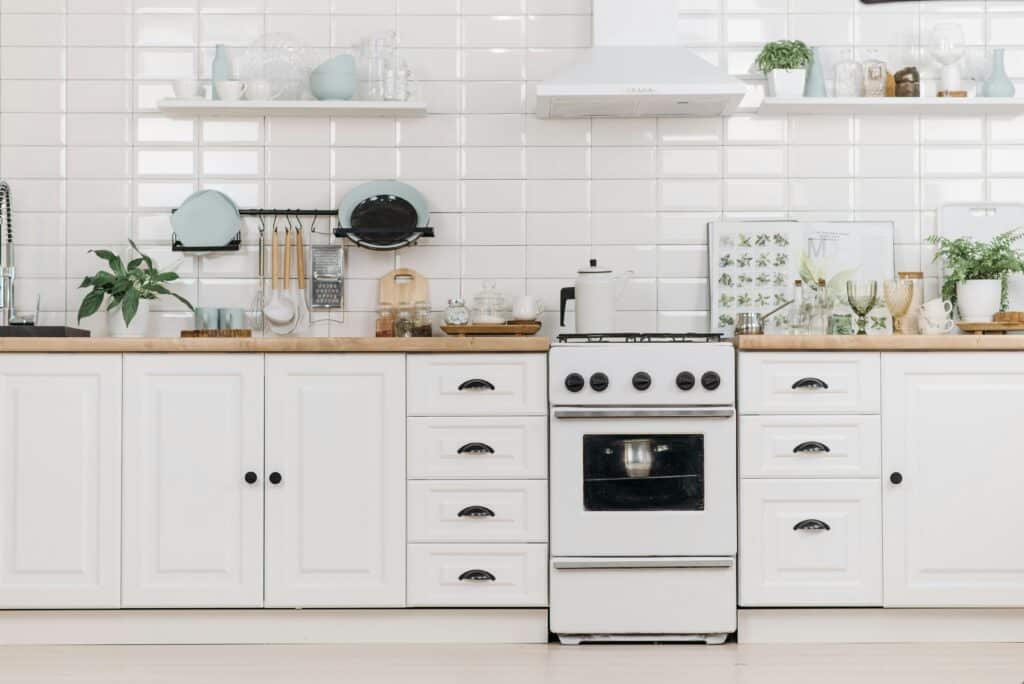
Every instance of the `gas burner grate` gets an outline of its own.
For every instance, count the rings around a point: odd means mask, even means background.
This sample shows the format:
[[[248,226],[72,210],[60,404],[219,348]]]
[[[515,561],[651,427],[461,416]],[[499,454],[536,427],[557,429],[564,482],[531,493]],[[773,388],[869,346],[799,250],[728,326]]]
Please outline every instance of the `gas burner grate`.
[[[604,334],[560,334],[557,339],[559,343],[715,343],[723,341],[724,337],[721,333],[608,333]]]

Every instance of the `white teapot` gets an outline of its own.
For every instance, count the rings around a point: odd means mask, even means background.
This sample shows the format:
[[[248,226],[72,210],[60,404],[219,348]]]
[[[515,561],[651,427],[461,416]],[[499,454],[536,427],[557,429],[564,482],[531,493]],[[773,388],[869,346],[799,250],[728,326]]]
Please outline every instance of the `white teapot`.
[[[591,259],[588,268],[579,269],[575,287],[561,289],[560,325],[565,326],[565,317],[568,300],[576,300],[575,316],[576,320],[575,332],[581,334],[595,334],[615,332],[616,302],[628,283],[628,278],[634,274],[631,270],[617,277],[611,270],[599,267],[596,259]]]

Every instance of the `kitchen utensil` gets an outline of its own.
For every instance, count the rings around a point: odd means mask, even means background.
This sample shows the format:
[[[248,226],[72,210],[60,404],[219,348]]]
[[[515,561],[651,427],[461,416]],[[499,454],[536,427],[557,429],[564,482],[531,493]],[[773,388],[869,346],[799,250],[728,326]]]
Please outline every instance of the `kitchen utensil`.
[[[197,307],[194,312],[194,322],[197,330],[219,330],[219,309],[212,307]]]
[[[242,221],[239,209],[232,199],[225,194],[215,190],[202,190],[191,195],[172,213],[171,222],[175,237],[182,246],[193,249],[206,247],[211,248],[223,247],[231,242],[239,232]]]
[[[220,308],[218,311],[218,330],[233,331],[246,329],[246,311],[241,308]]]
[[[477,324],[453,325],[447,324],[441,325],[441,330],[447,335],[459,337],[484,336],[533,336],[540,332],[543,325],[539,322],[509,322],[509,323],[489,325]]]
[[[349,100],[355,95],[357,86],[356,61],[352,54],[340,54],[317,67],[310,75],[310,84],[313,95],[319,100]]]
[[[292,280],[292,260],[293,256],[291,239],[292,229],[290,225],[285,230],[285,238],[283,248],[283,282],[280,291],[280,302],[289,308],[290,314],[286,322],[272,325],[270,330],[277,335],[288,335],[294,332],[298,324],[297,311],[294,294],[294,284]]]
[[[214,88],[220,100],[227,102],[241,100],[247,89],[246,83],[242,81],[230,80],[222,80],[214,82]]]
[[[764,314],[760,314],[752,312],[742,312],[737,315],[737,319],[735,331],[735,335],[763,335],[765,332],[765,326],[767,321],[771,316],[794,303],[795,300],[790,300]]]
[[[919,310],[919,325],[923,327],[926,325],[933,329],[940,327],[948,327],[947,331],[952,328],[952,321],[951,317],[953,306],[951,302],[938,298],[927,301]]]
[[[283,325],[289,323],[292,319],[294,312],[282,298],[281,287],[281,260],[280,245],[278,233],[275,228],[272,237],[271,257],[272,263],[271,290],[271,297],[263,312],[270,323],[276,325]]]
[[[883,281],[883,296],[888,309],[893,319],[893,328],[894,334],[906,334],[908,330],[905,323],[905,317],[910,309],[914,296],[915,283],[911,280],[903,279]]]
[[[245,99],[251,101],[266,101],[272,99],[273,91],[273,84],[268,79],[253,79],[245,82]]]
[[[505,308],[505,296],[498,290],[495,281],[486,281],[481,289],[474,297],[471,315],[472,323],[480,325],[500,325],[506,323]]]
[[[961,77],[959,63],[966,51],[965,34],[960,24],[949,22],[935,24],[927,47],[931,54],[943,67],[939,94],[957,92],[961,90]]]
[[[653,466],[655,454],[668,451],[668,445],[654,445],[651,439],[638,439],[634,440],[625,440],[621,441],[622,449],[622,459],[624,468],[628,477],[633,478],[645,478],[649,476]]]
[[[296,290],[294,297],[296,308],[296,331],[303,331],[308,327],[310,319],[310,313],[306,298],[306,268],[305,249],[302,234],[302,225],[300,220],[295,237],[296,265]]]
[[[270,100],[294,100],[309,99],[309,74],[320,58],[317,52],[305,45],[299,37],[285,33],[270,33],[260,37],[241,53],[238,63],[239,77],[244,80],[263,79],[270,81],[273,91]]]
[[[172,83],[173,92],[176,98],[190,100],[202,99],[205,95],[205,90],[197,79],[178,79]]]
[[[858,330],[857,335],[866,335],[867,316],[878,302],[878,292],[877,281],[859,281],[849,280],[847,284],[847,297],[851,308],[858,317]]]
[[[576,300],[575,321],[575,330],[576,334],[607,333],[615,331],[616,301],[628,284],[632,270],[616,277],[611,270],[599,267],[597,259],[591,259],[588,267],[578,271],[575,287],[561,289],[560,324],[565,327],[565,315],[568,301]]]
[[[919,332],[919,311],[924,302],[924,274],[921,272],[912,272],[904,271],[897,274],[899,279],[909,281],[913,286],[913,291],[910,308],[903,318],[902,326],[906,334],[915,334]]]
[[[409,305],[417,301],[429,301],[429,287],[428,280],[413,269],[399,268],[384,275],[379,282],[379,304],[385,304],[398,305],[402,304]]]
[[[259,219],[260,225],[258,231],[258,281],[253,298],[247,313],[250,327],[255,330],[263,331],[263,313],[266,301],[264,290],[265,286],[265,235],[266,227],[262,215]]]
[[[315,245],[311,246],[312,256],[312,271],[311,304],[312,309],[340,309],[343,305],[344,250],[341,244],[335,245]]]
[[[338,209],[339,229],[336,234],[346,237],[360,246],[375,250],[393,250],[413,243],[425,235],[433,235],[429,227],[430,214],[426,199],[413,187],[397,181],[376,181],[357,186],[344,197]]]
[[[543,306],[540,300],[536,297],[528,295],[524,295],[516,298],[513,304],[513,319],[518,322],[531,322],[536,320],[543,312]]]

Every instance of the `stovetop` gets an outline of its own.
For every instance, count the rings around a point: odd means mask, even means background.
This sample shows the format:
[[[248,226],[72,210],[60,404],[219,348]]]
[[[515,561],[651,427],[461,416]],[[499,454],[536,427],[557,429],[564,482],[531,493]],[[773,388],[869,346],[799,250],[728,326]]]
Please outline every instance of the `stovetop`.
[[[654,343],[716,343],[724,341],[724,336],[720,333],[628,333],[563,334],[559,335],[556,341],[560,344],[569,344]]]

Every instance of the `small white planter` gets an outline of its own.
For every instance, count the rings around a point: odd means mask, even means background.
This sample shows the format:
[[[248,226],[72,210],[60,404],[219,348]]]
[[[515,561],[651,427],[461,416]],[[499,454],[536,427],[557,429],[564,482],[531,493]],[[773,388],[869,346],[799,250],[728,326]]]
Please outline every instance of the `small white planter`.
[[[994,316],[1001,308],[1002,280],[969,280],[957,284],[957,304],[960,314],[960,321],[974,323],[991,322]]]
[[[107,312],[108,332],[111,337],[124,338],[143,338],[148,336],[150,318],[151,300],[141,300],[137,312],[130,325],[125,325],[122,311],[120,307],[114,310]]]
[[[802,98],[804,94],[807,73],[806,69],[777,69],[769,72],[767,86],[768,96],[779,98]]]

